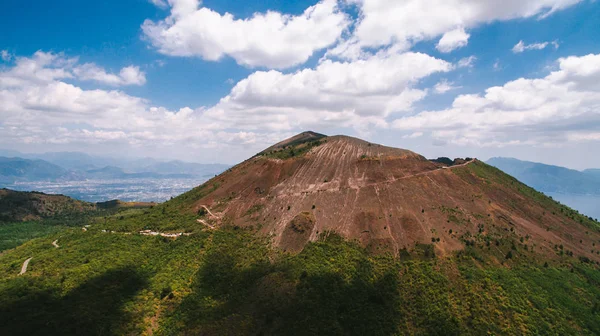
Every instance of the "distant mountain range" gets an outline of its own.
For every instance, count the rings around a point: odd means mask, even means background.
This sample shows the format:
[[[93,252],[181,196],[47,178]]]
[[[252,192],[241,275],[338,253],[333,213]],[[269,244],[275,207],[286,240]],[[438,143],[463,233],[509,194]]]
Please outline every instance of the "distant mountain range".
[[[19,180],[33,181],[44,180],[49,180],[66,179],[74,176],[68,170],[43,160],[31,160],[20,158],[12,158],[0,157],[0,182],[9,183]]]
[[[178,178],[207,177],[216,175],[229,168],[229,165],[217,164],[203,164],[178,161],[172,161],[162,162],[152,158],[140,159],[125,159],[98,157],[78,152],[64,152],[33,154],[20,153],[15,151],[5,150],[0,150],[0,183],[8,184],[20,181],[32,182],[37,181],[55,181],[99,179],[166,178]]]
[[[512,158],[503,158],[499,157],[490,159],[486,163],[496,167],[526,184],[542,192],[570,194],[600,195],[600,169],[591,169],[580,171],[557,166],[519,160]]]

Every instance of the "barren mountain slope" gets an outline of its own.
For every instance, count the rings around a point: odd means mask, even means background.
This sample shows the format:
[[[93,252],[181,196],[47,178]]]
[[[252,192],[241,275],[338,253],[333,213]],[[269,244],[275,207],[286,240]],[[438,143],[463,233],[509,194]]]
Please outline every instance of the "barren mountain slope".
[[[461,249],[479,234],[492,252],[501,245],[516,244],[526,245],[538,253],[556,255],[558,246],[582,256],[596,259],[593,244],[600,239],[597,223],[564,207],[496,169],[476,160],[449,168],[429,161],[423,157],[410,151],[382,146],[345,136],[317,137],[304,133],[269,149],[221,174],[200,187],[205,190],[199,199],[190,199],[186,207],[214,225],[231,225],[254,228],[264,235],[272,235],[274,244],[285,250],[298,251],[309,241],[314,241],[324,232],[335,231],[347,238],[358,240],[372,251],[391,252],[398,255],[404,250],[412,251],[424,244],[434,244],[436,253],[443,255]]]

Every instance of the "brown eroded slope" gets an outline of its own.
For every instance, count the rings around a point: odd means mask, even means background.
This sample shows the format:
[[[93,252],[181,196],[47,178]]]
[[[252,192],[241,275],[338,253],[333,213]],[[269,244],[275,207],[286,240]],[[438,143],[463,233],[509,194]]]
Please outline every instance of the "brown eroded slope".
[[[344,136],[321,137],[315,133],[304,133],[268,149],[209,181],[201,189],[211,185],[213,190],[187,203],[187,211],[192,211],[216,225],[231,225],[256,228],[263,235],[272,235],[274,244],[285,250],[298,251],[309,241],[314,241],[323,233],[334,231],[349,239],[355,239],[374,252],[391,252],[398,255],[404,250],[412,251],[426,244],[434,244],[436,253],[443,255],[463,248],[474,241],[473,237],[478,235],[492,253],[499,245],[516,244],[548,256],[557,255],[557,247],[598,261],[594,246],[599,241],[598,224],[549,199],[496,169],[476,160],[451,167],[432,162],[411,151],[387,147]],[[203,207],[211,210],[210,215]]]

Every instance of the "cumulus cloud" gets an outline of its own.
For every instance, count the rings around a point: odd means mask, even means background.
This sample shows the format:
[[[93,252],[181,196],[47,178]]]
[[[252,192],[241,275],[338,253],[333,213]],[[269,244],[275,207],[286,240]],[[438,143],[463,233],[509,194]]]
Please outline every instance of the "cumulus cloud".
[[[559,144],[569,141],[596,141],[600,124],[600,59],[600,55],[591,54],[581,57],[574,56],[558,59],[558,69],[543,78],[535,79],[527,79],[523,78],[509,82],[504,85],[487,89],[483,95],[475,94],[462,95],[457,97],[450,108],[437,111],[427,111],[394,120],[393,125],[396,129],[415,131],[430,131],[433,137],[457,144],[481,146],[502,146],[520,144],[540,145],[545,144]]]
[[[257,13],[246,19],[237,19],[230,13],[221,14],[200,5],[199,0],[169,0],[171,12],[167,19],[156,22],[147,19],[141,27],[145,36],[160,53],[172,56],[196,56],[213,62],[227,56],[234,58],[239,64],[250,67],[265,67],[273,69],[285,68],[304,63],[318,50],[323,49],[335,43],[350,23],[348,16],[338,9],[337,0],[323,0],[305,10],[303,14],[296,16],[271,11],[264,13]]]
[[[461,48],[467,45],[470,34],[466,33],[463,28],[459,28],[445,33],[439,41],[436,47],[439,51],[444,53],[448,53],[456,49]]]
[[[153,106],[145,99],[129,95],[117,90],[84,89],[67,82],[83,75],[76,70],[77,59],[58,54],[38,51],[32,57],[17,57],[14,66],[0,69],[0,140],[0,144],[90,144],[113,143],[117,145],[152,148],[167,147],[192,149],[200,147],[220,147],[255,143],[262,148],[266,141],[277,140],[279,134],[272,135],[253,132],[233,130],[220,122],[204,116],[205,110],[186,107],[176,110]],[[129,82],[139,81],[138,71],[123,70],[119,75],[119,80]]]
[[[0,87],[14,87],[23,86],[29,83],[37,84],[61,79],[72,78],[74,77],[70,70],[77,61],[77,58],[67,58],[60,54],[47,53],[38,51],[30,58],[17,58],[15,66],[6,69],[0,77]]]
[[[307,128],[314,125],[325,126],[352,127],[360,131],[369,126],[387,127],[386,118],[391,115],[411,111],[413,103],[424,98],[428,92],[413,87],[421,79],[434,73],[450,71],[453,67],[450,63],[421,53],[398,53],[387,51],[382,51],[368,59],[349,62],[326,60],[313,69],[305,69],[288,75],[275,70],[255,72],[245,79],[237,83],[228,96],[224,97],[217,105],[207,110],[206,115],[235,127],[253,130],[263,128],[278,130],[290,130],[296,128]]]
[[[405,49],[409,48],[416,42],[432,39],[442,35],[450,34],[442,38],[443,42],[439,47],[443,49],[466,44],[467,39],[461,30],[475,27],[490,22],[533,17],[544,18],[557,11],[562,10],[578,3],[583,0],[541,0],[519,1],[491,0],[486,1],[476,0],[408,0],[404,1],[390,0],[345,0],[349,3],[357,5],[360,11],[360,17],[352,34],[348,39],[332,50],[329,54],[350,59],[363,56],[363,49],[368,48],[375,48],[393,44]]]
[[[0,87],[13,85],[18,86],[31,81],[39,83],[63,79],[69,79],[90,80],[114,86],[129,85],[142,85],[146,83],[145,73],[141,71],[138,66],[129,66],[122,69],[119,74],[114,74],[108,73],[102,68],[92,63],[88,63],[81,65],[77,65],[78,61],[77,57],[67,57],[63,54],[49,53],[39,51],[29,58],[17,58],[16,65],[4,72],[0,79]]]
[[[512,49],[513,53],[521,53],[525,51],[534,50],[542,50],[546,48],[547,46],[552,45],[557,49],[558,49],[559,45],[557,41],[549,42],[534,43],[530,44],[525,44],[521,39]]]
[[[144,85],[146,81],[145,73],[137,66],[129,66],[121,69],[119,74],[108,73],[102,68],[92,63],[87,63],[73,68],[73,72],[80,80],[90,80],[105,84],[114,86],[133,85]]]

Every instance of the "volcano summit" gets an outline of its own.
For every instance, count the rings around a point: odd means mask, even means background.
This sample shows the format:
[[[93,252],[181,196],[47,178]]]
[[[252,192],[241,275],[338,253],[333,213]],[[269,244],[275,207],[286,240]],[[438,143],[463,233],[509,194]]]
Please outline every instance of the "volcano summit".
[[[335,232],[350,240],[355,240],[372,252],[399,255],[433,243],[435,254],[446,255],[476,241],[475,237],[484,237],[482,242],[500,251],[502,241],[526,241],[538,253],[550,256],[555,255],[555,246],[561,246],[581,256],[597,258],[591,251],[593,242],[599,239],[596,223],[553,201],[498,170],[475,159],[455,160],[456,164],[448,165],[428,160],[422,156],[407,150],[388,147],[345,136],[326,136],[312,132],[304,132],[271,147],[211,180],[192,193],[199,197],[193,199],[186,197],[185,210],[199,215],[216,226],[230,225],[257,230],[262,235],[272,236],[274,245],[286,251],[299,251],[310,241],[315,241],[323,234]]]

